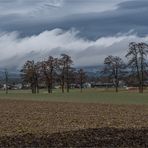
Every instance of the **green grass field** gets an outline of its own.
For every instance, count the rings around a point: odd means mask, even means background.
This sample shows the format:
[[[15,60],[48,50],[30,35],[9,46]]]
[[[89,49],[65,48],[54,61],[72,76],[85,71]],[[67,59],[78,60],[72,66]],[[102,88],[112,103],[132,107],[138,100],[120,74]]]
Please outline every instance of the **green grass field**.
[[[80,92],[80,90],[74,89],[75,90],[71,90],[70,93],[66,93],[66,91],[63,95],[60,90],[55,90],[54,89],[53,94],[48,94],[46,90],[41,90],[39,94],[31,94],[31,91],[29,90],[12,90],[8,92],[10,93],[6,95],[4,91],[0,91],[0,99],[5,99],[24,100],[30,100],[43,101],[62,102],[74,102],[91,103],[95,103],[114,104],[147,104],[148,106],[148,92],[143,93],[145,94],[140,94],[137,92],[133,92],[121,91],[118,93],[116,93],[112,90],[91,89],[87,89],[83,91],[83,93]]]

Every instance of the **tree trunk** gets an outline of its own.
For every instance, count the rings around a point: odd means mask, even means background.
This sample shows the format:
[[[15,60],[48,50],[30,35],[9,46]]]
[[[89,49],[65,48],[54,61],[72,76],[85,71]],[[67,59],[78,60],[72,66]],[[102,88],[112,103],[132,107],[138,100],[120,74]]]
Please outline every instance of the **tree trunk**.
[[[50,85],[50,93],[52,93],[52,82]]]
[[[83,89],[83,88],[81,84],[81,94]]]
[[[6,85],[5,91],[6,89],[6,94],[8,94],[8,86]]]
[[[7,95],[8,93],[8,73],[6,69],[5,72],[5,78],[6,84],[6,88],[5,89]]]
[[[39,86],[37,84],[37,92],[39,95]]]
[[[140,82],[139,87],[139,93],[143,93],[143,86],[142,82]]]
[[[67,93],[69,93],[69,69],[67,65]]]
[[[67,84],[67,93],[69,93],[69,81]]]
[[[116,85],[116,93],[118,93],[118,85]]]
[[[37,94],[39,94],[39,86],[38,81],[37,79],[36,90]]]
[[[53,71],[51,71],[50,78],[51,76],[50,87],[50,93],[52,93],[53,81],[53,73],[52,75]]]
[[[82,94],[83,85],[82,80],[81,81],[80,88]]]
[[[62,83],[61,81],[62,85],[61,83],[62,93],[64,93],[64,84],[65,86],[64,80],[64,76],[62,76]]]
[[[52,84],[50,82],[48,85],[48,93],[52,93]]]
[[[36,87],[33,83],[31,86],[32,93],[35,94],[36,94]]]
[[[51,93],[50,87],[51,88],[49,83],[48,85],[48,93]]]

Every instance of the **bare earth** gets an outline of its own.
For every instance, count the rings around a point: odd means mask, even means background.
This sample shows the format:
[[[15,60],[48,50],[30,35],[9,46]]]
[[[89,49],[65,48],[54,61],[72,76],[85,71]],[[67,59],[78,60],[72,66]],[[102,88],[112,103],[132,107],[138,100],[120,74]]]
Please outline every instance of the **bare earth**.
[[[111,105],[99,104],[63,103],[40,102],[30,101],[20,101],[0,100],[0,147],[17,147],[21,146],[30,147],[84,147],[113,147],[117,146],[124,147],[148,147],[148,106],[140,105]]]

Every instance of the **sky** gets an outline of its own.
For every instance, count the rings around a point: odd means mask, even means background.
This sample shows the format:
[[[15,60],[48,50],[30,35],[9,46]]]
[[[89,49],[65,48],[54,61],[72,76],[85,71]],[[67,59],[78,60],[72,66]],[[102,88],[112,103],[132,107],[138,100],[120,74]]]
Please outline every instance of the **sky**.
[[[148,0],[12,0],[0,0],[0,67],[21,67],[26,60],[45,60],[49,55],[57,57],[62,53],[69,54],[73,58],[75,66],[94,66],[102,64],[105,57],[109,55],[121,56],[125,60],[125,55],[127,51],[129,43],[133,41],[138,42],[144,42],[148,43],[148,21],[147,17],[148,11]]]

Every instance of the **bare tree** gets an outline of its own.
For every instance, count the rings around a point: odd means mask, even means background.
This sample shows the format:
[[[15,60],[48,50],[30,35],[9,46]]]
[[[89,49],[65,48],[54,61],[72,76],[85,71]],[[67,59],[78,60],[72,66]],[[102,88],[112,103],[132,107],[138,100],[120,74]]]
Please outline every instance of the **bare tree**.
[[[86,74],[83,69],[79,69],[81,70],[78,70],[78,80],[80,85],[81,93],[82,91],[84,82],[86,81]]]
[[[125,68],[125,65],[123,61],[120,57],[114,56],[116,57],[112,56],[109,56],[105,58],[104,62],[105,66],[103,72],[105,74],[112,79],[113,84],[114,83],[116,90],[116,92],[118,92],[119,82],[121,78],[122,77],[124,72],[123,72]]]
[[[37,69],[38,67],[37,63],[36,65],[34,61],[27,61],[24,65],[21,71],[22,73],[22,75],[21,75],[23,79],[23,81],[31,84],[31,87],[32,93],[37,93],[39,92],[38,79],[39,75],[38,74],[38,69]]]
[[[58,59],[54,58],[51,56],[50,55],[47,61],[43,61],[42,63],[42,67],[45,78],[46,83],[48,88],[48,93],[52,93],[53,81],[54,78],[53,78],[56,73],[58,63]]]
[[[127,52],[126,56],[129,60],[128,64],[130,68],[131,68],[134,73],[136,73],[137,80],[139,84],[138,83],[139,89],[139,93],[143,93],[143,89],[145,76],[147,64],[146,58],[148,53],[148,45],[145,43],[139,43],[131,42],[129,45],[128,54]]]
[[[61,54],[61,58],[59,60],[59,66],[61,73],[60,71],[61,75],[60,73],[61,77],[61,83],[62,91],[64,94],[65,81],[66,83],[67,92],[69,92],[70,84],[69,85],[70,81],[70,77],[69,77],[71,66],[73,63],[73,62],[70,56],[65,54]]]
[[[58,61],[59,68],[58,75],[59,78],[62,91],[62,93],[64,93],[65,83],[65,75],[66,63],[64,59],[63,58],[62,56]]]
[[[6,68],[5,71],[5,81],[6,85],[5,83],[5,89],[7,95],[8,93],[8,72]]]

